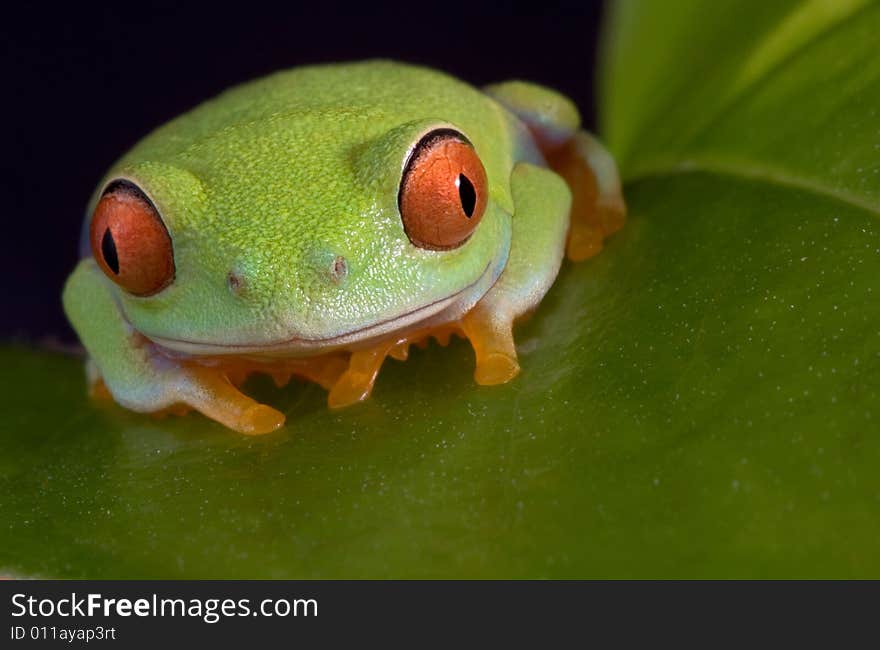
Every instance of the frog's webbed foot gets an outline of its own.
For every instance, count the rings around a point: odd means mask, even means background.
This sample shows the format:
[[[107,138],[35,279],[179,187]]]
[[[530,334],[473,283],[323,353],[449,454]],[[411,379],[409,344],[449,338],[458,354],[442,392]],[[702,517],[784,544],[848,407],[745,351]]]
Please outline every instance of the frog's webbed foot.
[[[179,413],[182,405],[190,407],[240,432],[253,435],[271,432],[283,425],[285,418],[282,413],[247,396],[237,388],[252,372],[262,372],[270,375],[277,386],[284,386],[293,375],[316,383],[329,390],[338,384],[348,365],[343,354],[328,354],[310,358],[281,360],[264,363],[242,360],[235,361],[227,360],[207,364],[185,364],[183,374],[178,380],[180,399],[168,412]]]
[[[296,360],[290,374],[316,383],[328,391],[333,388],[347,369],[348,364],[344,354],[334,353],[306,359]],[[279,380],[276,376],[276,385]]]
[[[602,249],[604,239],[620,229],[625,224],[626,210],[616,166],[611,156],[600,142],[584,131],[578,131],[567,143],[547,156],[550,166],[565,179],[572,193],[571,223],[565,252],[570,260],[580,261],[598,254]]]
[[[346,369],[338,378],[330,389],[328,397],[328,405],[332,408],[341,408],[363,401],[369,397],[384,360],[388,357],[402,361],[408,358],[410,345],[416,345],[422,347],[426,346],[430,338],[435,338],[442,347],[448,345],[451,335],[464,332],[461,324],[450,323],[402,332],[395,335],[387,340],[378,342],[372,346],[352,352]]]
[[[347,356],[341,353],[331,353],[312,357],[283,359],[273,359],[262,361],[247,359],[214,358],[207,360],[207,365],[219,367],[234,385],[240,386],[254,373],[269,375],[278,389],[286,386],[294,376],[315,383],[328,390],[333,386],[348,366]]]

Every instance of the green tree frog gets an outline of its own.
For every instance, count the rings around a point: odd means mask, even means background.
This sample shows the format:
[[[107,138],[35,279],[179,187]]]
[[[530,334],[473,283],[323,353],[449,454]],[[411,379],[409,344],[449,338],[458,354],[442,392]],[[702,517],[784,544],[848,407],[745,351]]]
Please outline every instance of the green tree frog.
[[[475,381],[482,386],[507,382],[520,372],[511,328],[517,318],[535,308],[555,279],[566,251],[575,261],[598,253],[606,236],[623,226],[625,209],[615,162],[603,146],[582,128],[574,103],[555,91],[515,80],[478,89],[435,70],[387,61],[297,67],[233,88],[155,130],[112,166],[92,196],[84,229],[83,256],[64,287],[63,306],[88,353],[87,374],[93,394],[109,395],[123,406],[139,412],[197,411],[246,435],[270,432],[284,424],[284,414],[247,396],[237,388],[253,372],[269,373],[281,386],[295,375],[327,388],[330,407],[342,407],[367,398],[385,357],[404,359],[411,344],[460,335],[470,340],[476,356]]]

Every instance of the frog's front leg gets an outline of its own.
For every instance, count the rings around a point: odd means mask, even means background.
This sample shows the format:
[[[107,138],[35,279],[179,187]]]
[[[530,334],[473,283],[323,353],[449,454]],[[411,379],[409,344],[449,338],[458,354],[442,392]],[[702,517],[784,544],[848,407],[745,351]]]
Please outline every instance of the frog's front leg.
[[[522,161],[516,165],[511,176],[511,186],[515,207],[512,219],[512,244],[507,264],[497,282],[461,321],[461,328],[472,344],[476,358],[475,380],[483,386],[505,383],[518,375],[519,369],[512,331],[515,319],[535,308],[552,284],[561,264],[569,221],[571,194],[565,182],[554,171]]]
[[[229,427],[246,434],[261,434],[275,430],[284,423],[283,414],[246,396],[237,389],[219,368],[170,358],[160,353],[150,341],[132,329],[121,313],[104,276],[92,258],[82,260],[66,284],[63,297],[65,310],[91,357],[92,366],[100,375],[91,374],[93,384],[100,377],[115,400],[129,409],[142,412],[160,412],[180,404],[184,404]]]
[[[580,128],[580,117],[575,106],[569,99],[553,90],[526,82],[510,81],[489,86],[484,90],[511,111],[526,125],[550,167],[564,178],[572,192],[571,222],[567,245],[567,254],[570,259],[578,261],[594,256],[602,250],[604,239],[624,226],[626,212],[619,175],[614,159],[604,146],[594,136]]]

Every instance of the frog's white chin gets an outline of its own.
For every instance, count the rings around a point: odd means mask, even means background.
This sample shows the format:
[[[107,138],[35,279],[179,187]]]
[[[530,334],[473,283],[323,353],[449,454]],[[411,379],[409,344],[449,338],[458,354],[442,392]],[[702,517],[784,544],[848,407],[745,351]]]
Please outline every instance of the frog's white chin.
[[[142,333],[170,356],[206,356],[231,355],[261,357],[305,357],[341,349],[355,349],[369,346],[372,342],[386,338],[393,333],[456,321],[474,306],[496,282],[504,265],[490,263],[476,281],[453,295],[391,319],[336,336],[325,338],[310,338],[292,337],[278,342],[262,344],[222,344],[169,338]]]

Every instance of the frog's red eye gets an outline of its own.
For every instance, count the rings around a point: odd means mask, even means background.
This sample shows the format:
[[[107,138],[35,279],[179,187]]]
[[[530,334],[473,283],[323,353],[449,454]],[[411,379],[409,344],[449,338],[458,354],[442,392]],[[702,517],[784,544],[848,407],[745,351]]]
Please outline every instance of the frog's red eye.
[[[440,129],[432,132],[421,139],[414,149],[404,170],[398,197],[398,203],[405,231],[413,244],[422,248],[437,250],[451,249],[461,245],[471,236],[482,218],[487,204],[488,188],[486,173],[480,160],[472,146],[462,134],[450,129]]]
[[[93,255],[104,273],[117,284],[130,293],[140,296],[148,296],[156,293],[168,285],[173,280],[175,272],[172,244],[169,234],[156,209],[147,197],[132,182],[118,181],[109,186],[95,208],[90,225],[90,241]]]

